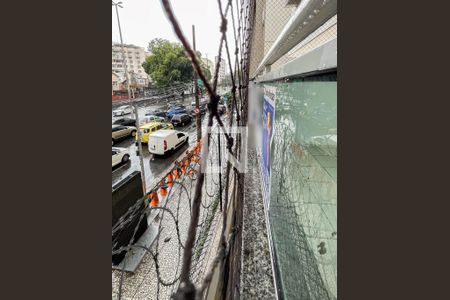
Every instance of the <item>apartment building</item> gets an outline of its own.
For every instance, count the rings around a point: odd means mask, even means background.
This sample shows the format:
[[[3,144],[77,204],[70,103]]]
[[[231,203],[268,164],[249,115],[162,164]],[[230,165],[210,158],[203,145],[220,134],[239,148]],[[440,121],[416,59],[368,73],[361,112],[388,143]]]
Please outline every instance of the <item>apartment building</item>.
[[[205,57],[202,58],[203,63],[204,63],[211,73],[212,74],[213,74],[214,66],[213,62],[209,59]]]
[[[143,69],[142,64],[147,56],[150,54],[146,52],[143,47],[135,46],[136,45],[124,44],[125,57],[127,61],[128,71],[131,79],[135,79],[137,84],[141,86],[147,86],[149,82],[149,78]],[[125,72],[124,66],[125,64],[123,60],[121,45],[119,44],[112,44],[112,72],[117,74],[120,76],[125,77],[124,70]]]
[[[225,77],[226,71],[226,61],[223,59],[221,59],[220,64],[218,75],[218,80],[219,84]],[[216,66],[219,58],[218,56],[215,56],[215,64]],[[214,77],[215,71],[214,69],[211,76]]]

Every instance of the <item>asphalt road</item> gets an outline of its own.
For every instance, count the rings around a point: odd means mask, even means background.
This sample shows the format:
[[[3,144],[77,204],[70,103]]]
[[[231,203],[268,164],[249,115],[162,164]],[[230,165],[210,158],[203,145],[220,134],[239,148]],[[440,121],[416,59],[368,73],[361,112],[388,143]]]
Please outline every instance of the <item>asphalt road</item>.
[[[185,133],[189,136],[189,144],[184,145],[165,157],[155,157],[148,151],[147,144],[142,144],[144,169],[146,180],[147,188],[150,188],[150,184],[157,178],[158,179],[162,175],[169,165],[173,162],[187,150],[189,146],[195,143],[197,139],[196,133],[195,120],[184,127],[175,127],[175,129]],[[112,169],[112,186],[136,170],[140,171],[140,161],[136,153],[138,146],[135,145],[135,138],[127,138],[114,145],[114,147],[118,147],[127,148],[130,153],[130,161],[125,164],[120,164],[113,168]],[[147,110],[161,109],[165,109],[167,105],[161,104],[153,104],[155,105],[142,104],[138,109],[139,116],[140,118],[144,117]],[[192,99],[188,98],[183,103],[189,108]],[[119,118],[122,117],[112,117],[112,122]],[[206,116],[202,116],[202,125],[204,122]],[[131,117],[131,115],[127,115],[123,117]]]

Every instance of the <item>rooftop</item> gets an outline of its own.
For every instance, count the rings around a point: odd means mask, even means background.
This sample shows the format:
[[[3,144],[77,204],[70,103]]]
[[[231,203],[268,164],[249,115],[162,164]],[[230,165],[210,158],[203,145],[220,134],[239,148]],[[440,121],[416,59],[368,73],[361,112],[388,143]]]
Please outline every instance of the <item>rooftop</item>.
[[[137,46],[132,44],[124,44],[122,45],[126,48],[144,49],[144,47]],[[121,47],[121,44],[119,43],[114,43],[113,42],[112,47]]]

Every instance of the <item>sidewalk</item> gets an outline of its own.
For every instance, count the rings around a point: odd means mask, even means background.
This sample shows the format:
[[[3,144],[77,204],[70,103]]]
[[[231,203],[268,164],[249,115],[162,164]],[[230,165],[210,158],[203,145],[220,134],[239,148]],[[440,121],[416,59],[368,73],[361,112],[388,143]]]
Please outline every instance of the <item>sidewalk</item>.
[[[157,257],[159,274],[159,280],[156,270],[156,265],[152,256],[147,253],[134,274],[125,273],[122,285],[122,299],[158,299],[170,299],[170,295],[177,290],[181,268],[181,264],[184,252],[179,240],[184,244],[187,236],[187,231],[190,221],[190,205],[195,191],[196,175],[192,177],[184,176],[175,182],[167,197],[167,201],[161,199],[159,206],[164,206],[172,212],[176,220],[166,211],[161,211],[158,218],[154,219],[152,224],[160,226],[160,235],[151,247],[152,253],[158,253]],[[193,281],[198,286],[201,282],[216,254],[220,236],[222,222],[221,214],[218,208],[218,174],[206,173],[202,196],[202,202],[195,246],[193,252],[191,275]],[[113,298],[118,296],[119,286],[122,271],[112,270],[112,294]],[[175,220],[178,222],[179,234],[177,233]],[[161,179],[155,179],[152,184],[157,182]],[[214,159],[214,152],[210,158]]]

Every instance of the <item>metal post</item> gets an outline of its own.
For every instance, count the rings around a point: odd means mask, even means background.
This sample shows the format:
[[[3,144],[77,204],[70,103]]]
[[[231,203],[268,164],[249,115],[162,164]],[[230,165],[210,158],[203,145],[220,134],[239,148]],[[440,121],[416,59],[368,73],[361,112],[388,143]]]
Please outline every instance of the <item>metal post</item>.
[[[113,0],[111,4],[115,6],[118,24],[120,37],[121,47],[122,55],[127,83],[127,88],[128,92],[129,102],[130,109],[133,109],[131,100],[130,83],[127,65],[127,62],[124,49],[122,35],[121,29],[119,16],[118,11],[118,7],[121,7],[122,2],[117,2],[116,4]],[[135,112],[134,112],[135,114],[137,113]]]
[[[196,109],[199,111],[196,115],[197,138],[198,142],[201,138],[202,134],[201,129],[201,115],[199,103],[198,90],[198,84],[197,82],[198,78],[196,73],[194,70],[194,93],[195,97]],[[195,34],[195,27],[196,26],[192,25],[193,43],[193,49],[196,54]]]
[[[129,101],[130,108],[135,116],[136,122],[137,134],[139,154],[141,173],[142,177],[141,175],[144,196],[146,193],[146,184],[144,164],[142,155],[143,155],[142,151],[141,134],[139,120],[138,112],[138,108],[136,103],[134,103],[134,110],[133,108],[130,89],[130,82],[127,65],[127,62],[124,49],[122,36],[120,23],[118,11],[118,7],[121,7],[122,2],[116,2],[112,1],[112,5],[114,5],[116,9],[116,12],[119,30],[121,46],[122,54],[124,65],[126,78],[127,82],[127,86]]]
[[[137,135],[138,143],[138,147],[140,163],[141,170],[142,176],[141,175],[142,180],[143,190],[144,195],[146,195],[146,183],[144,167],[143,157],[141,137],[141,132],[139,124],[139,120],[137,103],[135,101],[134,105],[136,113],[135,112],[136,119]]]
[[[219,126],[218,141],[218,147],[219,165],[219,194],[220,200],[219,198],[220,207],[220,211],[222,211],[222,180],[221,173],[222,175],[221,160],[221,146],[220,139],[221,141],[220,135],[221,137],[220,128]],[[225,209],[227,209],[226,207]],[[227,195],[226,196],[227,198]]]

